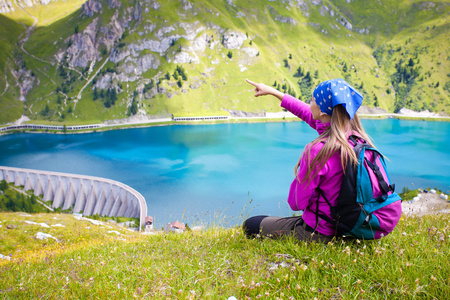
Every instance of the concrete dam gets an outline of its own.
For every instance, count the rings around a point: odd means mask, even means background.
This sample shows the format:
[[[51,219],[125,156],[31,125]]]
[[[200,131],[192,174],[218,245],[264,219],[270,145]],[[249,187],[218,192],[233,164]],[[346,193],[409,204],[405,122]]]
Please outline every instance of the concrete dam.
[[[36,196],[43,195],[43,201],[52,201],[51,207],[66,210],[72,208],[73,213],[81,213],[86,216],[96,215],[114,217],[118,216],[140,218],[140,229],[143,227],[147,213],[147,206],[144,197],[138,192],[132,188],[122,183],[104,178],[53,172],[0,166],[0,181],[4,180],[9,183],[14,183],[15,186],[23,186],[25,191],[32,190]]]

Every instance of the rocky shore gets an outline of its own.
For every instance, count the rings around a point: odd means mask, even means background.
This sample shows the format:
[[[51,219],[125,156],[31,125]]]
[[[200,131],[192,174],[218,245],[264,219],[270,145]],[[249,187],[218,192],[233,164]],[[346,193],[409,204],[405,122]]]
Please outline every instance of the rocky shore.
[[[402,203],[403,215],[410,216],[415,216],[413,215],[421,216],[426,215],[437,214],[450,213],[450,202],[445,197],[438,194],[432,193],[419,193],[419,195],[412,200],[408,201],[405,201]]]

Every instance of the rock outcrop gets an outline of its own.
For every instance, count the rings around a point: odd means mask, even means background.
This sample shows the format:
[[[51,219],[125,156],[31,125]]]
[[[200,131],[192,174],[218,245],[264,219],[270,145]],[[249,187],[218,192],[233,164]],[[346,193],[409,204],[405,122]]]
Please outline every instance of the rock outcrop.
[[[387,111],[381,108],[377,107],[370,107],[363,105],[359,108],[358,113],[361,114],[386,114],[387,112]]]
[[[97,28],[98,18],[95,18],[86,28],[83,32],[77,33],[70,37],[64,42],[72,44],[66,49],[65,53],[60,53],[56,58],[62,59],[65,55],[68,62],[71,67],[79,67],[83,68],[88,67],[91,61],[100,59],[100,54],[98,50],[99,44],[97,38]]]
[[[229,30],[224,33],[223,38],[223,46],[228,49],[236,49],[241,47],[243,43],[247,38],[247,37],[244,33],[238,32],[231,30]]]
[[[0,4],[0,13],[3,14],[4,14],[16,11],[15,10],[15,8],[12,2],[8,0],[4,1],[1,1]]]
[[[351,31],[353,27],[351,23],[345,18],[344,17],[340,17],[338,20],[340,24],[346,28]]]
[[[440,115],[437,113],[433,113],[428,110],[421,111],[417,112],[407,108],[401,108],[398,113],[405,116],[422,117],[437,117]]]
[[[298,22],[293,18],[292,17],[288,17],[280,15],[273,7],[269,6],[268,7],[268,8],[271,14],[274,15],[274,19],[279,22],[284,23],[290,24],[297,25]]]
[[[95,13],[100,13],[102,9],[102,4],[99,2],[95,0],[87,0],[82,6],[82,15],[85,15],[89,17],[93,17]]]
[[[232,110],[224,109],[224,110],[228,111],[231,116],[234,117],[242,118],[255,117],[265,117],[267,113],[263,112],[259,113],[255,112],[248,112],[236,110]]]
[[[11,73],[15,79],[19,88],[19,100],[23,102],[26,101],[26,97],[28,93],[34,85],[35,81],[35,77],[33,72],[29,69],[26,68],[23,63],[23,62],[18,61],[20,62],[16,62],[16,66],[20,66],[17,70],[12,68],[10,70]]]
[[[23,8],[27,7],[31,7],[35,5],[47,5],[53,0],[16,0],[14,1],[15,5],[14,6],[13,1],[7,0],[2,0],[4,1],[0,1],[0,13],[4,14],[5,13],[10,13],[15,11],[16,9],[16,5]]]

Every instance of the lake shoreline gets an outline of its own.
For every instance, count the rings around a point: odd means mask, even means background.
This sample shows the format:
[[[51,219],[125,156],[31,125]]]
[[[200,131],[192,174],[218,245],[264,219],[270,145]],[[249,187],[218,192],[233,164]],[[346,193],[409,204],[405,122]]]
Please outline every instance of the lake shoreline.
[[[204,125],[227,124],[252,123],[269,123],[292,122],[303,122],[300,119],[296,117],[234,117],[224,120],[178,121],[173,119],[164,118],[158,119],[147,119],[147,121],[128,121],[133,118],[125,119],[113,120],[98,124],[84,124],[85,126],[94,125],[99,126],[94,129],[66,130],[42,129],[14,129],[1,132],[0,136],[5,134],[24,133],[53,133],[57,134],[78,133],[83,133],[102,132],[112,130],[117,130],[135,128],[141,128],[161,126],[186,125]],[[359,119],[387,119],[392,118],[402,120],[427,121],[450,122],[450,117],[440,116],[432,116],[410,115],[391,113],[384,113],[382,114],[359,114]],[[2,126],[0,128],[4,127],[26,125],[35,125],[29,121],[25,121],[21,118],[16,123]],[[56,123],[52,122],[50,123],[39,124],[39,126],[66,126],[66,124],[60,122]],[[83,126],[80,124],[71,124],[70,126]],[[108,122],[113,122],[113,124],[108,124]]]

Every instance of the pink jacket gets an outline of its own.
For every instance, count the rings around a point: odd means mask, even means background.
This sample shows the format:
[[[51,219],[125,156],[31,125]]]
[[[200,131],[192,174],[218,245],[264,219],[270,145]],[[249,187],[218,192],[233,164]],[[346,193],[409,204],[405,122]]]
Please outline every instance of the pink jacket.
[[[316,189],[318,186],[322,190],[326,198],[330,201],[331,205],[335,205],[339,194],[343,176],[343,170],[341,165],[339,153],[335,153],[330,158],[308,184],[301,183],[295,178],[291,185],[288,198],[288,203],[293,211],[303,210],[303,218],[306,224],[313,228],[316,226],[316,209],[317,201],[319,201],[319,211],[331,218],[330,206],[325,201],[322,196],[320,198]],[[307,123],[320,134],[331,124],[325,123],[313,119],[309,105],[287,94],[282,99],[281,106],[296,115]],[[323,143],[319,143],[313,146],[307,145],[302,156],[298,173],[299,178],[302,179],[306,173],[308,166],[324,145]],[[326,235],[335,235],[335,230],[333,226],[326,221],[319,219],[319,224],[316,231]],[[306,154],[311,147],[310,157],[308,158]]]

